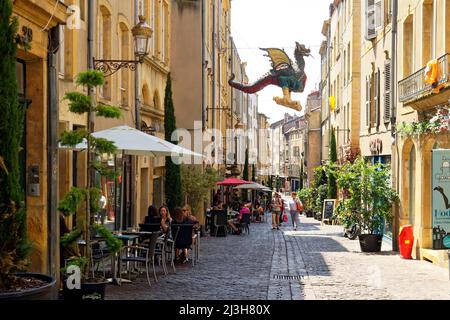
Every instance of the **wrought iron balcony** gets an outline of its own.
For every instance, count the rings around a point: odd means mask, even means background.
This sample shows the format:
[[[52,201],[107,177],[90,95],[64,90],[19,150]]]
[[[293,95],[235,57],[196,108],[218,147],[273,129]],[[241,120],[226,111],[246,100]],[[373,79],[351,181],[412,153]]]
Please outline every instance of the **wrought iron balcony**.
[[[426,109],[441,102],[437,101],[433,101],[429,103],[418,102],[428,97],[434,96],[437,94],[433,94],[433,89],[431,85],[425,82],[425,72],[426,66],[406,78],[400,81],[398,89],[399,91],[399,101],[416,109]],[[441,75],[438,85],[446,84],[450,81],[449,74],[450,69],[449,66],[449,52],[438,59],[439,68]],[[442,97],[443,102],[449,99],[445,97]]]

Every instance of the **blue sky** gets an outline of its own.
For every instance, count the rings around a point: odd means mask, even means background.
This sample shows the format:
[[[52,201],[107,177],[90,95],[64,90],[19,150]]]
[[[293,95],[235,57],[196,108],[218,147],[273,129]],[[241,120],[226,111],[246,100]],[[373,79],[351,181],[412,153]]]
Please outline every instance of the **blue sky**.
[[[320,57],[319,53],[320,45],[325,39],[321,33],[323,23],[328,17],[330,0],[232,0],[231,32],[239,52],[240,57],[243,62],[247,62],[247,73],[251,82],[255,81],[271,69],[270,61],[259,48],[270,47],[283,48],[292,59],[296,41],[304,44],[311,49],[314,58],[306,58],[306,73],[308,77],[307,85],[304,94],[292,94],[293,100],[300,100],[304,108],[307,95],[317,87],[320,81]],[[282,95],[281,87],[269,86],[259,93],[259,111],[270,117],[270,123],[275,122],[283,118],[285,113],[296,114],[294,110],[282,107],[273,102],[273,97]]]

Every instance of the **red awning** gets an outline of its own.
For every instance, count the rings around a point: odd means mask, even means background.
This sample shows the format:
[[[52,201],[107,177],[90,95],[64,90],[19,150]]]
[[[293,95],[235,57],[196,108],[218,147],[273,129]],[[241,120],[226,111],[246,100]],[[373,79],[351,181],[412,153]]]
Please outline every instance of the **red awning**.
[[[250,182],[246,181],[236,178],[228,178],[223,181],[216,184],[222,186],[236,186],[246,184],[250,184]]]

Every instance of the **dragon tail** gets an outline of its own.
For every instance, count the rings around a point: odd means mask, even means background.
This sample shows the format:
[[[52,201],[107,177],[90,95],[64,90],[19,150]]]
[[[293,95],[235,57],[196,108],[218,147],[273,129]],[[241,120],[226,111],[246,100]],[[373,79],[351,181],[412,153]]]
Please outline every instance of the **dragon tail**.
[[[234,88],[248,94],[252,94],[256,93],[260,91],[269,85],[278,85],[279,82],[277,78],[271,74],[269,74],[263,77],[259,80],[252,84],[248,85],[242,84],[234,81],[235,77],[234,73],[229,81],[229,85]]]

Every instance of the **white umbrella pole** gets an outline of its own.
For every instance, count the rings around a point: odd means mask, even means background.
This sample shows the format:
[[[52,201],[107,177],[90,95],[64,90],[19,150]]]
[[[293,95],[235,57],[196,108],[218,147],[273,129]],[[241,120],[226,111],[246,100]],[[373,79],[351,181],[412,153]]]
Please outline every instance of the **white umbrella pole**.
[[[122,232],[123,226],[123,219],[124,201],[124,188],[125,170],[125,153],[126,152],[122,151],[122,170],[121,189],[121,200],[120,213],[119,232]]]

